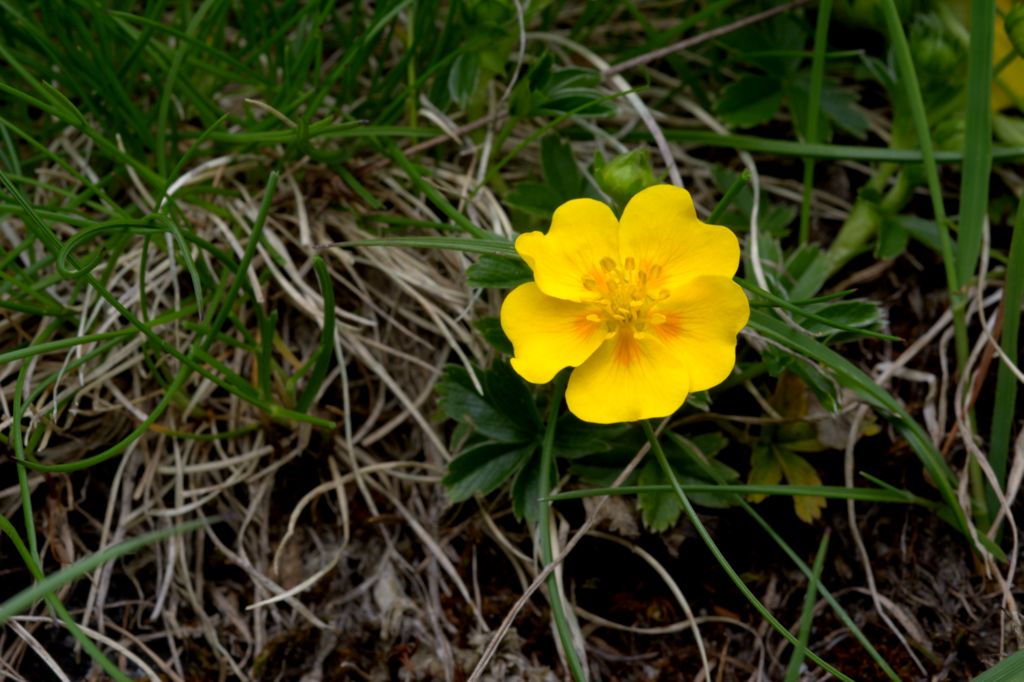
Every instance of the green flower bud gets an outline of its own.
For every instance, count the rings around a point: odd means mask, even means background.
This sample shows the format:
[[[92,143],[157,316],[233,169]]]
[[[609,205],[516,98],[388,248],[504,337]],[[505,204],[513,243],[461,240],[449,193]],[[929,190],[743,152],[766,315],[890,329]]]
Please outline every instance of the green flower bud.
[[[1005,17],[1005,29],[1012,45],[1018,56],[1024,56],[1024,4],[1015,4]]]
[[[600,155],[595,159],[595,177],[600,188],[620,207],[624,207],[630,198],[645,188],[658,184],[651,167],[650,154],[646,148],[640,148],[605,162]]]
[[[949,83],[953,75],[962,70],[966,60],[962,44],[950,33],[936,14],[924,14],[916,17],[910,31],[909,41],[912,55],[918,71],[924,78],[935,77]]]

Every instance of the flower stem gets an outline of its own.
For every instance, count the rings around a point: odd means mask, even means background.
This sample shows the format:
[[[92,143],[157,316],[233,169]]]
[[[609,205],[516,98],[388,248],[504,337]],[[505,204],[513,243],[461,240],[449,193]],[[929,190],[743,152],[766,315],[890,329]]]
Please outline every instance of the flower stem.
[[[557,423],[567,381],[567,373],[562,373],[554,379],[550,407],[544,437],[542,442],[539,481],[539,489],[541,501],[538,513],[538,528],[540,552],[543,565],[547,566],[553,561],[553,555],[550,522],[550,496],[552,485],[552,472],[555,468],[554,455],[554,440]],[[576,650],[558,583],[556,571],[552,571],[547,578],[548,597],[556,627],[569,668],[575,682],[585,682],[587,678]]]
[[[749,602],[773,628],[800,652],[823,669],[838,679],[848,682],[852,682],[851,678],[846,676],[805,647],[786,627],[779,622],[748,588],[719,549],[704,526],[681,486],[675,472],[670,465],[664,452],[650,423],[646,420],[641,422],[644,431],[651,445],[651,449],[680,502],[688,518],[713,556],[735,585]]]

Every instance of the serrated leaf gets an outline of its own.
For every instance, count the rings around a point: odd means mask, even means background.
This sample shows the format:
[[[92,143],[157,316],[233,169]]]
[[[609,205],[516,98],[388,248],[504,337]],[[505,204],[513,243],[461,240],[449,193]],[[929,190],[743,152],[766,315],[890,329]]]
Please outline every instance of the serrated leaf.
[[[496,361],[483,376],[483,385],[486,398],[501,411],[524,432],[529,433],[536,437],[540,437],[543,427],[532,392],[526,382],[505,361]]]
[[[612,447],[612,443],[628,430],[628,426],[620,424],[612,425],[598,425],[583,422],[570,413],[565,413],[559,418],[555,436],[554,447],[555,456],[566,459],[575,459],[609,451]]]
[[[751,459],[751,466],[747,481],[750,485],[776,485],[781,482],[783,474],[782,467],[774,455],[770,446],[759,444],[753,448]],[[752,502],[757,503],[763,500],[768,496],[761,494],[752,494],[747,497]]]
[[[460,502],[470,498],[476,493],[487,494],[494,490],[511,477],[514,472],[528,459],[537,446],[530,444],[510,448],[506,443],[483,443],[470,448],[452,460],[448,466],[448,474],[441,480],[447,489],[449,498],[454,502]]]
[[[541,504],[540,475],[540,456],[538,455],[530,458],[517,473],[511,489],[514,517],[521,522],[525,519],[528,523],[536,523],[539,518],[539,509]]]
[[[674,492],[670,491],[659,491],[655,492],[642,492],[638,494],[637,499],[643,522],[645,527],[654,532],[662,532],[672,527],[678,522],[682,509],[679,501]],[[638,485],[666,485],[670,482],[665,476],[656,460],[649,458],[641,470],[638,479]]]
[[[477,392],[465,367],[450,365],[445,370],[443,377],[438,383],[439,407],[449,418],[468,424],[478,433],[494,440],[509,443],[520,443],[536,440],[537,432],[525,428],[488,397]]]
[[[467,282],[469,286],[477,288],[492,288],[509,289],[533,280],[533,274],[528,265],[518,258],[514,258],[484,254],[467,269]]]
[[[752,75],[745,75],[724,88],[716,104],[716,111],[721,119],[728,125],[743,128],[764,124],[771,120],[779,110],[783,95],[779,81],[772,77]]]
[[[776,447],[774,451],[783,472],[786,480],[790,485],[811,486],[821,486],[822,482],[817,472],[806,459],[794,453],[786,448]],[[794,509],[798,518],[806,523],[811,523],[821,517],[822,511],[826,505],[826,498],[819,496],[793,496]]]
[[[826,81],[822,86],[819,115],[820,140],[829,140],[832,125],[861,140],[867,139],[868,121],[859,105],[856,93],[841,87],[833,81]],[[808,119],[809,78],[805,73],[787,85],[786,92],[790,108],[793,114],[795,126],[802,136],[806,138]]]
[[[788,299],[800,300],[812,297],[820,291],[830,274],[830,262],[825,252],[818,246],[814,244],[804,244],[797,248],[786,260],[786,273],[795,280],[788,288]]]

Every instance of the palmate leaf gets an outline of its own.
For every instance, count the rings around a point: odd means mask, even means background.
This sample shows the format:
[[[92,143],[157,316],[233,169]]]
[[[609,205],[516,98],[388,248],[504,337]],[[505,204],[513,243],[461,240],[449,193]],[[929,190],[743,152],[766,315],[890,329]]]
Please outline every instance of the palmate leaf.
[[[450,499],[454,502],[460,502],[470,498],[476,493],[488,494],[501,485],[528,460],[537,447],[533,443],[517,446],[504,443],[486,442],[469,448],[450,462],[447,475],[441,481],[446,486]]]
[[[541,425],[532,394],[526,384],[505,362],[497,361],[490,370],[478,373],[483,389],[483,394],[479,393],[473,383],[468,372],[464,367],[452,365],[446,368],[444,375],[438,384],[439,406],[446,416],[469,426],[479,434],[493,440],[506,443],[522,443],[538,441],[541,430]]]

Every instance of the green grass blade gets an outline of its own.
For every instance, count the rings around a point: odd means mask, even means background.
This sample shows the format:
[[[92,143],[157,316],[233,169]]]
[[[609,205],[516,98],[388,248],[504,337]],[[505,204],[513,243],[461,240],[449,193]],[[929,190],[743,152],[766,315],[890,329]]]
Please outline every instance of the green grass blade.
[[[799,651],[831,675],[845,682],[854,682],[849,678],[808,649],[782,625],[749,589],[719,549],[700,519],[681,486],[675,471],[670,464],[649,422],[643,420],[642,426],[651,445],[651,449],[665,475],[669,480],[674,491],[688,518],[709,550],[721,567],[747,600],[770,625]]]
[[[385,247],[419,248],[462,251],[464,252],[518,257],[513,244],[507,241],[491,238],[484,240],[444,237],[393,237],[386,239],[372,239],[338,242],[326,245],[320,248],[335,247],[378,246]]]
[[[815,496],[831,499],[850,499],[861,501],[879,503],[902,503],[934,508],[936,503],[899,489],[859,488],[848,488],[840,486],[772,485],[725,484],[680,484],[685,493],[715,493],[726,495]],[[669,485],[653,484],[655,485],[626,485],[613,488],[603,487],[581,489],[563,492],[550,496],[551,501],[560,501],[598,496],[635,494],[647,492],[671,492],[674,488]]]
[[[849,326],[829,319],[806,310],[757,286],[757,285],[742,278],[734,278],[738,284],[752,294],[767,301],[777,307],[783,308],[794,314],[825,324],[838,330],[842,330],[863,336],[884,340],[903,342],[902,338],[866,329]]]
[[[953,482],[953,473],[924,430],[906,411],[898,401],[861,370],[834,351],[813,339],[796,333],[786,325],[763,312],[756,310],[751,311],[750,326],[765,337],[793,351],[798,355],[818,362],[830,369],[842,385],[853,390],[864,400],[881,411],[907,441],[931,476],[952,516],[955,527],[963,533],[966,540],[972,541],[963,511],[959,504]]]
[[[780,156],[813,158],[819,160],[873,162],[903,164],[918,164],[923,162],[924,156],[920,150],[833,144],[812,144],[796,141],[735,134],[725,135],[702,130],[666,129],[663,134],[669,140],[696,145],[747,151]],[[1024,158],[1024,146],[993,146],[992,157],[994,161],[1013,161]],[[955,164],[963,163],[964,155],[956,151],[935,151],[932,156],[935,162]],[[641,131],[628,135],[626,139],[648,139],[649,135]]]
[[[988,670],[974,678],[972,682],[1018,682],[1024,678],[1024,651],[1017,651]]]
[[[821,539],[812,569],[812,575],[808,582],[807,592],[801,615],[798,639],[803,648],[807,647],[813,616],[814,607],[817,599],[819,583],[830,536],[830,531],[826,530]],[[804,658],[802,649],[798,647],[794,650],[786,671],[784,682],[798,682]]]
[[[953,311],[958,366],[962,368],[967,358],[967,333],[957,271],[956,256],[953,250],[930,129],[921,90],[907,39],[894,0],[883,0],[880,4],[889,38],[893,49],[902,87],[908,102],[922,157],[922,162],[931,200],[933,213],[938,226],[947,286]]]
[[[828,33],[832,4],[832,0],[821,0],[818,6],[818,15],[816,23],[807,110],[807,121],[806,142],[810,144],[818,144],[820,103],[824,77],[825,54],[827,49]],[[810,207],[814,181],[814,167],[815,163],[813,158],[804,158],[803,190],[799,228],[799,244],[806,244],[809,239],[810,217]]]
[[[0,604],[0,627],[12,617],[25,612],[35,603],[50,593],[54,593],[64,585],[81,578],[102,565],[176,534],[189,532],[216,521],[215,517],[182,523],[174,527],[153,531],[109,547],[77,561],[68,567],[47,576]]]
[[[1014,224],[1003,295],[1003,319],[1000,346],[1010,361],[1016,363],[1018,359],[1021,319],[1021,304],[1024,299],[1024,198],[1019,203]],[[1019,389],[1017,380],[1012,371],[1001,361],[998,367],[990,438],[989,461],[1000,483],[1005,486],[1008,459],[1013,426],[1018,419],[1015,411]],[[991,516],[997,513],[999,505],[995,493],[988,489],[987,504]]]
[[[554,459],[554,442],[558,419],[558,415],[562,405],[568,374],[564,372],[554,379],[550,408],[541,447],[539,481],[539,490],[541,498],[548,498],[552,485],[552,469],[556,465]],[[546,581],[552,613],[565,657],[575,682],[584,682],[588,679],[578,656],[559,587],[556,572],[552,571],[548,576]],[[540,555],[545,567],[553,561],[550,515],[550,501],[539,504],[537,526]]]
[[[320,390],[328,371],[334,352],[335,330],[336,323],[335,310],[335,301],[333,284],[323,259],[318,256],[313,259],[313,266],[317,277],[324,303],[324,320],[321,338],[312,372],[305,388],[298,399],[296,407],[297,411],[305,413]]]
[[[975,275],[981,246],[983,223],[987,213],[991,166],[992,122],[991,99],[993,50],[995,19],[995,0],[973,0],[971,4],[970,41],[968,54],[967,107],[964,140],[964,159],[961,176],[959,222],[956,261],[958,283],[966,283]]]

